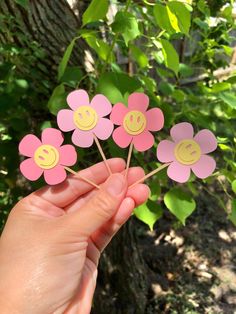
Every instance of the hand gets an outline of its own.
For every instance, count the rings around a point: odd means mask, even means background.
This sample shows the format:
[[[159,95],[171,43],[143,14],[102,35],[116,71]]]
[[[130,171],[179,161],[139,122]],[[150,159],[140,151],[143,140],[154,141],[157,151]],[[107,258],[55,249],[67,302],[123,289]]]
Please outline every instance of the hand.
[[[115,234],[130,216],[135,206],[145,202],[150,191],[146,185],[140,184],[128,190],[128,186],[144,176],[142,168],[130,168],[126,181],[123,173],[125,168],[124,160],[116,158],[108,161],[113,174],[109,179],[105,165],[101,163],[82,171],[81,174],[96,183],[101,185],[101,189],[97,190],[85,182],[74,176],[69,177],[66,181],[56,187],[45,187],[21,200],[11,211],[0,241],[0,302],[1,314],[57,314],[61,313],[78,314],[90,314],[92,299],[96,284],[98,262],[101,253]]]

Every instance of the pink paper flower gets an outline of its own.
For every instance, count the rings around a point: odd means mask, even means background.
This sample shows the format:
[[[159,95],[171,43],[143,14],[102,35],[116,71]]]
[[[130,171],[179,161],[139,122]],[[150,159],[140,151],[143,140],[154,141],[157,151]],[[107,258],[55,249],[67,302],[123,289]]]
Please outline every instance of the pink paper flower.
[[[71,166],[75,164],[77,159],[77,154],[74,147],[71,145],[65,145],[61,146],[64,139],[62,134],[59,130],[52,128],[48,128],[43,130],[41,137],[41,142],[34,134],[29,134],[24,137],[21,141],[19,145],[19,150],[20,154],[30,158],[24,160],[20,165],[20,169],[23,175],[28,179],[32,181],[37,180],[44,172],[44,178],[47,183],[51,185],[58,184],[65,180],[66,176],[66,172],[63,166]]]
[[[92,146],[94,139],[95,134],[99,139],[104,140],[108,139],[112,133],[114,126],[112,122],[108,119],[104,117],[110,114],[112,108],[111,104],[107,98],[103,95],[99,94],[95,95],[93,99],[89,103],[89,96],[85,90],[75,90],[68,95],[67,100],[68,104],[72,110],[64,109],[59,111],[57,117],[57,122],[59,127],[62,131],[66,132],[74,130],[72,137],[72,142],[76,145],[80,147],[88,147]]]
[[[150,131],[158,131],[163,128],[164,122],[164,117],[162,111],[158,108],[154,108],[147,111],[149,100],[148,96],[143,93],[134,93],[129,96],[128,101],[128,109],[123,103],[118,103],[113,107],[112,112],[110,118],[113,123],[120,126],[114,130],[113,134],[113,138],[116,144],[122,148],[128,147],[131,142],[133,142],[135,149],[139,151],[145,151],[152,147],[154,143],[154,137]]]
[[[157,148],[157,157],[161,162],[170,163],[167,173],[170,178],[180,183],[187,182],[190,176],[191,169],[198,178],[205,179],[213,173],[216,167],[216,163],[214,159],[206,154],[214,151],[217,147],[217,142],[216,138],[212,132],[206,129],[200,131],[194,136],[193,126],[189,123],[184,122],[175,125],[171,130],[170,133],[172,140],[164,140],[160,142]]]

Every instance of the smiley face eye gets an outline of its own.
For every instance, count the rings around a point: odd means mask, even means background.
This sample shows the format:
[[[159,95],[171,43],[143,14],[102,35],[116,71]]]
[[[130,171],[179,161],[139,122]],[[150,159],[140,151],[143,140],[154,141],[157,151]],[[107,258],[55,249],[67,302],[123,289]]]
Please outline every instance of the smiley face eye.
[[[137,123],[139,123],[141,119],[141,117],[139,115],[137,118]]]
[[[133,115],[130,116],[130,121],[133,122]]]
[[[40,155],[40,156],[37,157],[41,160],[45,160],[45,158],[44,157]]]
[[[81,113],[78,113],[80,119],[84,118],[83,117]]]
[[[90,113],[87,109],[86,112],[87,116],[90,116]]]
[[[49,154],[48,150],[44,149],[43,148],[43,152],[47,154]]]
[[[196,154],[198,152],[194,151],[192,152],[191,153],[192,156]]]
[[[191,149],[192,145],[193,144],[190,144],[186,146],[186,149]]]

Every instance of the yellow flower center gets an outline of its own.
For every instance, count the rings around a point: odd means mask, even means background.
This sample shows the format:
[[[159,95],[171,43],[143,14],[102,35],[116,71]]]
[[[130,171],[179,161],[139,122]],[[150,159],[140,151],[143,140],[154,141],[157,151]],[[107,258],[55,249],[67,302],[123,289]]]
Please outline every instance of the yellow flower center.
[[[49,169],[53,168],[58,164],[59,158],[59,153],[57,149],[54,146],[50,145],[40,145],[42,146],[38,147],[36,151],[35,150],[34,159],[35,162],[40,168],[45,169]]]
[[[87,131],[93,129],[96,125],[98,121],[98,116],[96,111],[90,106],[82,106],[78,108],[74,113],[73,119],[76,126],[81,130]]]
[[[143,132],[145,128],[147,123],[145,115],[142,112],[138,111],[131,111],[125,115],[123,122],[123,126],[127,133],[131,135],[137,135]]]
[[[195,163],[200,159],[201,155],[201,149],[198,143],[197,143],[193,140],[186,139],[179,142],[176,146],[174,152],[176,159],[182,164],[187,165],[191,165]]]

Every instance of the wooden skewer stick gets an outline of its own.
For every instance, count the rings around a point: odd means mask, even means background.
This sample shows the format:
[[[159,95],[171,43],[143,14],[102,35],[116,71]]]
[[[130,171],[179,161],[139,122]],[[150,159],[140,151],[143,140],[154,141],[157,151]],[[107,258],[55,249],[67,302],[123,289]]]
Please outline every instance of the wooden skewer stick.
[[[64,166],[65,170],[66,170],[71,173],[82,179],[84,181],[88,183],[98,189],[100,189],[100,188],[97,184],[86,178],[82,176],[77,172],[76,172],[68,167]]]
[[[132,154],[133,148],[133,143],[132,141],[129,147],[129,150],[127,160],[127,162],[125,174],[125,178],[127,178],[129,168]]]
[[[166,163],[149,173],[139,180],[132,184],[129,188],[131,188],[144,181],[157,173],[170,165],[170,163]]]
[[[97,146],[102,157],[108,171],[111,176],[112,174],[112,173],[107,160],[104,153],[99,141],[96,135],[94,133],[93,136],[94,134],[94,139]]]

